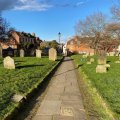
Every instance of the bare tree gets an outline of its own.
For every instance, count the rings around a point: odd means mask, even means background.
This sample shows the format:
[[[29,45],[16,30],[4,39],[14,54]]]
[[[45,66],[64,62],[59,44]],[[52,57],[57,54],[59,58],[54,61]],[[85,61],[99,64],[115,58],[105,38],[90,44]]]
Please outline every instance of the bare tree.
[[[85,20],[81,21],[81,20],[77,23],[75,27],[76,31],[76,32],[78,35],[87,36],[95,36],[97,32],[102,32],[103,31],[106,24],[106,20],[104,15],[102,14],[104,13],[99,12],[97,13],[92,14],[94,15],[87,16]]]
[[[112,23],[108,24],[105,28],[106,33],[110,35],[112,37],[110,38],[116,39],[120,39],[120,23],[116,22],[117,23]]]
[[[9,30],[9,26],[10,26],[6,19],[4,19],[0,14],[0,37],[2,40],[6,38],[5,37],[7,36]]]
[[[92,14],[94,15],[87,16],[85,20],[83,21],[80,20],[76,25],[75,27],[77,35],[83,36],[86,37],[86,36],[90,38],[89,40],[89,44],[91,44],[92,48],[94,48],[96,51],[98,48],[99,44],[101,40],[101,36],[103,32],[106,25],[106,19],[104,15],[102,14],[104,13],[99,12],[97,13]]]
[[[117,4],[112,6],[111,11],[112,14],[114,19],[119,20],[120,20],[120,0],[117,0]]]

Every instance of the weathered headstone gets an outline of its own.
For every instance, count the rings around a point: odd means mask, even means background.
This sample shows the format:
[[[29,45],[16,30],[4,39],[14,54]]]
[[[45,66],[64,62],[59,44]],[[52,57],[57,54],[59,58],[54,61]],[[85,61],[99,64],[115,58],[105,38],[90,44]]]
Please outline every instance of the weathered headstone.
[[[104,65],[97,65],[96,69],[96,73],[106,73],[107,71],[106,66]]]
[[[81,57],[86,58],[89,56],[86,54]]]
[[[115,61],[115,63],[120,63],[120,61]]]
[[[98,62],[99,65],[105,65],[106,63],[106,59],[107,61],[106,56],[106,52],[104,50],[100,50],[102,51],[99,51]]]
[[[20,57],[24,57],[24,50],[22,48],[20,51]]]
[[[24,98],[25,100],[24,96],[17,94],[16,94],[12,96],[11,100],[14,102],[21,102]]]
[[[105,64],[106,69],[107,68],[110,68],[110,64]]]
[[[90,56],[94,56],[94,52],[90,52]]]
[[[115,52],[109,52],[109,56],[114,56],[115,54]]]
[[[15,65],[14,61],[11,57],[7,56],[8,57],[4,58],[3,64],[4,62],[4,68],[9,69],[15,69]]]
[[[89,62],[88,60],[87,64],[91,64],[90,60]]]
[[[57,60],[57,53],[56,49],[52,48],[50,49],[49,50],[49,60],[53,60],[53,61]]]
[[[107,67],[105,66],[106,64],[106,52],[104,50],[100,50],[99,53],[98,60],[98,64],[96,68],[96,73],[106,73],[107,71]]]
[[[90,58],[90,62],[94,62],[95,61],[94,58]]]
[[[101,65],[105,65],[106,63],[106,58],[101,58],[103,57],[99,58],[98,59],[98,64]]]
[[[41,58],[41,50],[36,49],[36,57]]]
[[[2,57],[2,46],[0,44],[0,57]]]
[[[110,56],[109,52],[108,54],[107,52],[107,56]]]

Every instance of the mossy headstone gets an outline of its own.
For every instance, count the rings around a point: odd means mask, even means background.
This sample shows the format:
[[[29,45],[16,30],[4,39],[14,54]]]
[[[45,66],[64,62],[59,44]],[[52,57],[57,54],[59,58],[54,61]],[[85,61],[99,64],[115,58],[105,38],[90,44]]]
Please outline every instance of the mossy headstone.
[[[23,49],[21,49],[20,52],[20,57],[24,57],[24,53],[25,54]]]
[[[41,50],[37,49],[36,50],[36,57],[41,58]]]
[[[57,60],[57,53],[56,49],[52,48],[50,49],[49,50],[49,60],[53,60],[53,61]]]
[[[101,65],[105,65],[106,63],[106,59],[107,61],[106,56],[106,52],[104,50],[100,50],[98,56],[98,64]]]
[[[98,64],[96,68],[96,73],[106,73],[107,72],[106,61],[107,60],[106,57],[106,52],[104,50],[100,50],[98,54]]]
[[[4,68],[9,69],[15,69],[15,66],[14,59],[10,58],[12,57],[6,56],[8,57],[4,58],[3,64],[4,62]]]

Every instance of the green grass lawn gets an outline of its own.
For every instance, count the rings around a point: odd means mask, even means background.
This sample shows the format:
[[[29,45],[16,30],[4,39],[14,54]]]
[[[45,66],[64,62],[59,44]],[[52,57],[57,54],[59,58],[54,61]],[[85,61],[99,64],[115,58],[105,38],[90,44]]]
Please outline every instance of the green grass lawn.
[[[98,92],[102,97],[108,105],[110,109],[113,113],[115,118],[115,120],[120,120],[120,64],[116,64],[115,61],[118,60],[118,57],[108,57],[107,60],[108,64],[112,65],[111,66],[108,71],[107,73],[101,73],[103,74],[96,73],[96,68],[97,64],[96,60],[94,63],[90,64],[91,65],[86,64],[86,59],[81,59],[83,58],[79,55],[75,55],[71,57],[75,60],[76,65],[79,65],[81,70],[85,73],[92,84],[97,90]],[[102,119],[105,120],[107,119]]]
[[[18,57],[14,58],[16,66],[16,69],[14,70],[10,70],[4,69],[3,64],[3,59],[0,59],[0,119],[3,119],[7,114],[8,113],[14,109],[17,104],[17,103],[12,102],[11,99],[10,99],[13,94],[19,94],[26,95],[31,91],[38,86],[46,76],[46,75],[50,73],[50,72],[57,64],[61,58],[61,56],[58,61],[49,61],[48,58],[45,57],[40,59],[41,58],[30,57],[20,58]]]

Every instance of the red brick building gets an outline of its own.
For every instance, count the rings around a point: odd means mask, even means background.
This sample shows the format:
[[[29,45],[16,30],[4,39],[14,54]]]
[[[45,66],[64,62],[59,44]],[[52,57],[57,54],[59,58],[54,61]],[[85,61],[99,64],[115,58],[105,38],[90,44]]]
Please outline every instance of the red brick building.
[[[87,40],[84,39],[86,38],[81,38],[77,36],[74,37],[67,42],[67,48],[70,52],[75,53],[87,53],[94,54],[94,49],[91,48]]]
[[[9,40],[5,41],[1,41],[0,43],[3,49],[6,49],[10,47],[13,49],[19,49],[22,44],[26,43],[30,43],[36,46],[40,46],[40,43],[43,41],[39,39],[41,38],[35,36],[35,33],[32,34],[28,33],[15,31],[11,31],[10,33]]]

